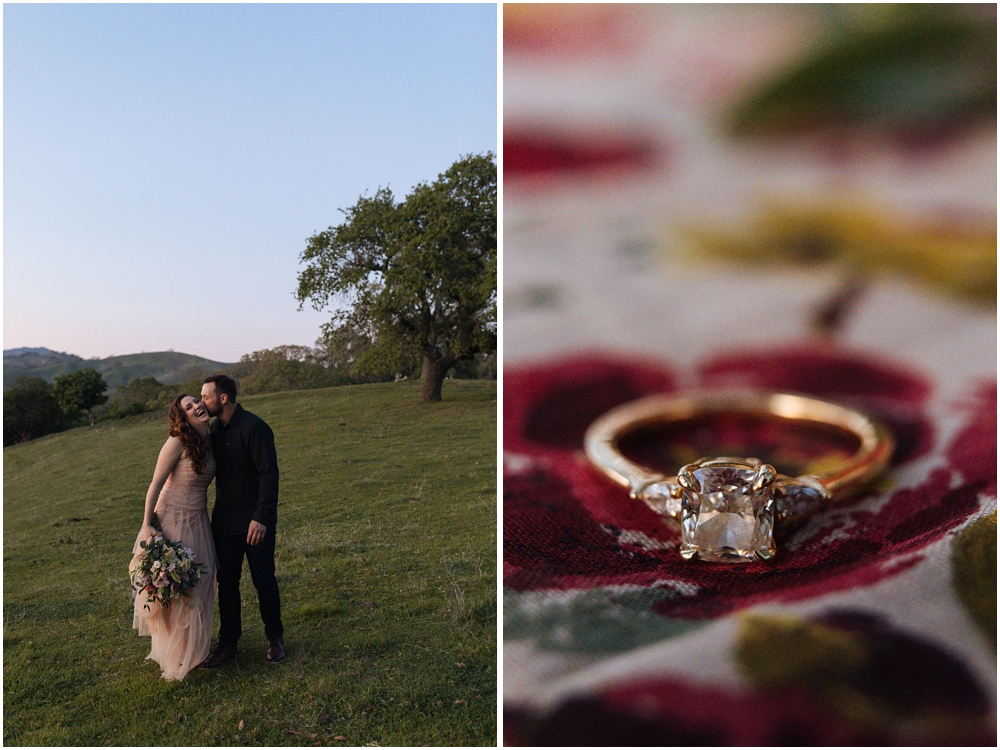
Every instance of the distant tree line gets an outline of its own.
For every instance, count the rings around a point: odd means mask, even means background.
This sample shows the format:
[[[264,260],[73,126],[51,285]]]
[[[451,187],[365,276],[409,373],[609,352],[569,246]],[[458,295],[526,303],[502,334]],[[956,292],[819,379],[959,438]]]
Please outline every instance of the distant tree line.
[[[88,368],[56,377],[52,385],[40,377],[18,377],[10,389],[4,392],[4,445],[27,441],[50,433],[89,423],[94,425],[97,410],[108,401],[107,385],[99,373]]]
[[[108,395],[108,385],[97,371],[87,368],[56,377],[52,384],[39,377],[18,377],[10,388],[4,392],[4,446],[24,442],[67,429],[152,412],[165,411],[176,396],[185,393],[198,396],[205,373],[180,384],[164,384],[152,377],[137,378]],[[246,354],[227,373],[237,381],[240,393],[247,395],[419,378],[422,366],[421,357],[413,357],[412,361],[396,360],[380,368],[365,360],[363,355],[372,344],[371,338],[346,326],[333,327],[328,325],[314,347],[282,346]],[[481,354],[454,364],[448,376],[458,379],[497,379],[496,354]]]
[[[421,378],[423,369],[422,356],[398,357],[387,361],[365,357],[372,347],[372,337],[349,326],[330,323],[323,327],[323,333],[314,348],[301,346],[281,346],[244,355],[228,374],[236,379],[241,393],[253,394],[283,391]],[[496,354],[475,355],[454,364],[446,376],[457,379],[497,379]]]

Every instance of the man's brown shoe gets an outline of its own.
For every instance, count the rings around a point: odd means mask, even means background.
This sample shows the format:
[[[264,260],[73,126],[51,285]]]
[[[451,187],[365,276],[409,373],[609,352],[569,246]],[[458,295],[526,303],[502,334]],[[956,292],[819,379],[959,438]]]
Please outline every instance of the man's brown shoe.
[[[199,666],[207,669],[216,667],[227,661],[232,659],[239,653],[235,645],[220,643],[217,647]]]
[[[282,637],[279,637],[273,640],[268,639],[266,657],[268,661],[274,662],[278,662],[285,658],[285,651]]]

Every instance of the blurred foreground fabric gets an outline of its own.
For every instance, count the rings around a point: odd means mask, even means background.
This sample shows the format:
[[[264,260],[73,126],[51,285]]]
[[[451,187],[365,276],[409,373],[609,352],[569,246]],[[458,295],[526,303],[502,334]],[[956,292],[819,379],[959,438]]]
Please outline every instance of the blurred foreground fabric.
[[[884,58],[868,54],[872,39],[911,50],[913,38],[995,38],[995,7],[925,16],[873,6],[505,6],[503,393],[504,743],[510,745],[996,745],[996,177],[995,76],[976,41],[961,61],[942,51],[900,58],[898,79],[884,80]],[[658,517],[590,467],[582,453],[582,432],[604,410],[646,394],[721,387],[793,391],[851,405],[885,421],[899,444],[888,473],[863,495],[837,500],[784,542],[774,563],[728,566],[681,561],[677,536]],[[841,88],[838,102],[862,102],[850,117],[825,116],[821,99],[793,85],[801,74],[834,77],[842,60],[897,97],[896,117],[863,105],[866,89]],[[792,464],[834,457],[837,446],[773,432],[726,437]],[[718,443],[718,435],[692,434],[648,450],[648,462],[675,469]],[[811,117],[765,129],[759,113],[808,94]],[[945,70],[965,82],[963,99],[951,107],[938,87]]]

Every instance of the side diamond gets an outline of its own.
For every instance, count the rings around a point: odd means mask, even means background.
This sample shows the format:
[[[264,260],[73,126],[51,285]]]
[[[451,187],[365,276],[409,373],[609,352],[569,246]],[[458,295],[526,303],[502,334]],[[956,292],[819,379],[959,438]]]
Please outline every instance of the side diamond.
[[[675,517],[680,515],[681,509],[680,487],[673,482],[663,481],[650,484],[637,495],[642,500],[652,509],[659,514]]]
[[[794,518],[805,518],[812,514],[826,498],[820,490],[793,479],[782,477],[775,482],[775,508],[779,519]]]

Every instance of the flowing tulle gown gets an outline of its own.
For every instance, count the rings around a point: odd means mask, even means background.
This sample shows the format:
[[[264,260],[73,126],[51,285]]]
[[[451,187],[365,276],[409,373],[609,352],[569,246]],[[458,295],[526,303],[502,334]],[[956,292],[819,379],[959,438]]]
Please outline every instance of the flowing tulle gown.
[[[151,651],[148,658],[159,663],[164,680],[180,680],[209,655],[212,632],[212,614],[217,588],[216,577],[217,561],[207,507],[207,488],[215,474],[215,461],[211,457],[201,475],[197,474],[190,459],[185,455],[176,463],[159,496],[155,510],[165,537],[172,542],[178,542],[195,552],[195,562],[201,563],[203,574],[200,582],[192,591],[191,598],[180,598],[164,608],[154,601],[145,609],[147,595],[142,590],[135,595],[133,627],[143,636],[151,635]],[[133,551],[132,569],[141,551],[138,536]]]

